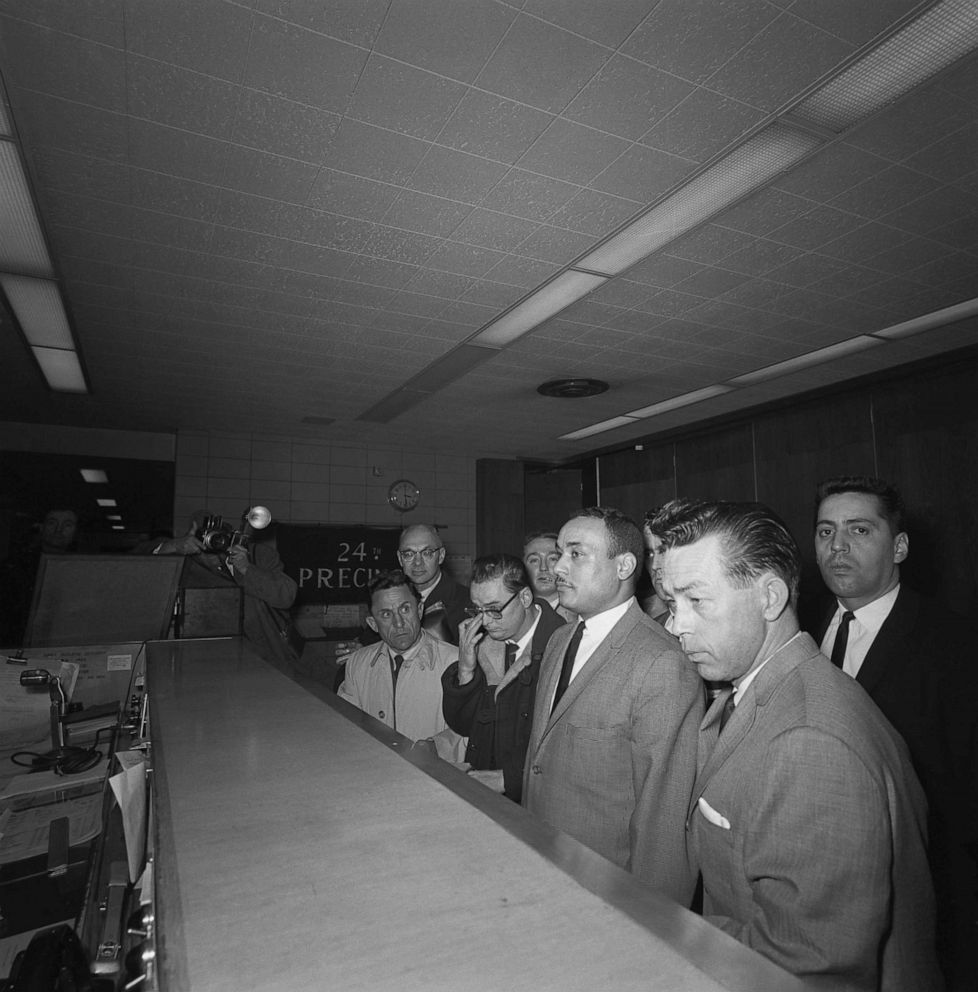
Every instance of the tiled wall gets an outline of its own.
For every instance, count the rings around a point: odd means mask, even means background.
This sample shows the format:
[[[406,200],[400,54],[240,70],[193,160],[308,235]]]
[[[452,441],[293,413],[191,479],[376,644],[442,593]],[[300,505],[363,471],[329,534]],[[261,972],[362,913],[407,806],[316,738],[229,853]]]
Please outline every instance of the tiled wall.
[[[448,552],[446,563],[451,574],[465,581],[476,545],[475,457],[399,448],[361,448],[318,443],[306,439],[188,431],[177,434],[174,527],[178,534],[197,510],[205,508],[235,522],[249,505],[267,505],[276,521],[298,523],[359,523],[400,526],[408,522],[437,524]],[[405,515],[396,511],[386,502],[389,485],[402,477],[412,480],[422,491],[419,507]]]

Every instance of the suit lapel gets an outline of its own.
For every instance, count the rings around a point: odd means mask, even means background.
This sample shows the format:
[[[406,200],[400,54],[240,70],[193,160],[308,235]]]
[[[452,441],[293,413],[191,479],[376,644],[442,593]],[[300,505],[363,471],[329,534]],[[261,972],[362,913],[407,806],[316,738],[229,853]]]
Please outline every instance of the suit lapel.
[[[857,680],[870,695],[885,674],[892,659],[904,652],[907,635],[915,623],[919,606],[918,597],[905,586],[901,586],[898,596],[890,612],[873,641],[858,672]]]
[[[561,700],[551,713],[547,712],[554,694],[567,645],[572,635],[573,629],[562,639],[559,656],[547,680],[544,707],[546,722],[540,737],[541,742],[585,690],[587,686],[620,648],[642,614],[637,604],[633,603],[600,644],[568,686]],[[554,637],[561,636],[564,631],[559,631]],[[567,627],[575,626],[567,623]]]

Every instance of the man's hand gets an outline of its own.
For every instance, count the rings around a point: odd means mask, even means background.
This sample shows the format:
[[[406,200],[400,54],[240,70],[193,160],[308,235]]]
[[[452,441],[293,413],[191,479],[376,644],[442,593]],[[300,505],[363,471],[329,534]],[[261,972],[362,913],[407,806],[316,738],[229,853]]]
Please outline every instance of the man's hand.
[[[348,655],[361,646],[359,640],[338,641],[335,650],[335,656],[338,661],[344,660]]]
[[[190,530],[184,535],[180,537],[166,540],[159,545],[154,553],[167,555],[174,554],[186,556],[201,553],[204,549],[203,545],[195,535],[196,525],[192,524]]]
[[[459,644],[458,677],[459,685],[464,685],[470,682],[474,676],[476,664],[476,648],[486,635],[481,616],[477,616],[463,621],[459,626]]]
[[[499,769],[487,770],[472,770],[470,769],[467,774],[498,794],[503,794],[505,789],[504,774],[503,770]]]
[[[243,576],[247,573],[251,563],[248,557],[248,553],[247,548],[242,545],[238,544],[230,548],[227,555],[227,564],[233,570],[234,574],[239,574]]]

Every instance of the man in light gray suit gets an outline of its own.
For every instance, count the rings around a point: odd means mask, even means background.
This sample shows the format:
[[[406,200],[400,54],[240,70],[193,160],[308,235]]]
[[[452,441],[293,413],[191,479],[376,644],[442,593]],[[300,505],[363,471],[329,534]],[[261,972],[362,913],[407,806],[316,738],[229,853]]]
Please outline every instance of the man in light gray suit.
[[[781,521],[761,504],[712,503],[696,507],[672,521],[662,537],[665,547],[662,583],[684,651],[705,679],[734,683],[710,707],[700,729],[699,769],[689,806],[689,847],[703,878],[705,918],[796,975],[823,977],[828,987],[869,992],[936,992],[943,988],[934,952],[934,902],[926,854],[926,804],[904,743],[862,688],[827,660],[812,639],[800,631],[794,608],[801,565],[797,547]]]
[[[671,636],[642,612],[633,594],[645,552],[638,526],[618,510],[594,507],[567,521],[558,537],[559,560],[555,566],[560,605],[579,615],[581,623],[567,623],[552,635],[542,662],[524,778],[523,802],[527,809],[686,906],[691,902],[695,883],[685,847],[685,810],[695,774],[696,735],[703,711],[703,686]]]

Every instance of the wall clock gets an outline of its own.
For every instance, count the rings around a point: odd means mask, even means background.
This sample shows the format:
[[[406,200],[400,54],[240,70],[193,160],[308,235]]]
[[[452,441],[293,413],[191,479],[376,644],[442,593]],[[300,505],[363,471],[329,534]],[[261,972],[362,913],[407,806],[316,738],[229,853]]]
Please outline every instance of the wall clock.
[[[405,512],[412,510],[417,506],[421,493],[420,489],[412,481],[405,479],[400,479],[391,484],[388,491],[388,502],[396,511]]]

